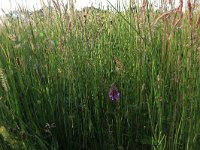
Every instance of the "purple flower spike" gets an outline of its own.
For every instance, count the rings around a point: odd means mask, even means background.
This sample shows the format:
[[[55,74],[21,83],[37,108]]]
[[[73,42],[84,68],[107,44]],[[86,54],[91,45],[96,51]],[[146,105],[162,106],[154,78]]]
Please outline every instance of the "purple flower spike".
[[[113,83],[110,88],[109,95],[109,96],[112,101],[116,101],[119,100],[120,96],[120,93],[119,93],[117,88]]]

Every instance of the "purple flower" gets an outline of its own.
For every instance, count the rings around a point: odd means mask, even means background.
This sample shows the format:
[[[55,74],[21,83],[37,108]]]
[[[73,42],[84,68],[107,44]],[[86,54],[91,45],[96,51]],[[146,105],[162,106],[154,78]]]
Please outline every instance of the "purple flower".
[[[117,88],[113,83],[110,88],[109,95],[109,96],[112,101],[116,101],[119,100],[120,96],[120,93],[119,93]]]

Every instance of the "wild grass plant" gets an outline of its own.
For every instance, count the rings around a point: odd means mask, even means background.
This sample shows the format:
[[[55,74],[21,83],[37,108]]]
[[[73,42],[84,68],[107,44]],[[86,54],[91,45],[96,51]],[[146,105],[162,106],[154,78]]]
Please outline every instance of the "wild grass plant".
[[[57,10],[45,12],[43,17],[36,13],[32,17],[32,21],[25,23],[19,20],[5,22],[0,32],[0,149],[39,149],[43,150],[56,149],[143,149],[189,149],[198,150],[200,141],[200,54],[200,29],[198,21],[199,15],[190,11],[183,13],[181,7],[169,12],[156,12],[145,7],[137,11],[117,12],[109,12],[93,11],[69,14],[61,12],[61,8],[54,4]],[[116,92],[120,94],[116,96]]]

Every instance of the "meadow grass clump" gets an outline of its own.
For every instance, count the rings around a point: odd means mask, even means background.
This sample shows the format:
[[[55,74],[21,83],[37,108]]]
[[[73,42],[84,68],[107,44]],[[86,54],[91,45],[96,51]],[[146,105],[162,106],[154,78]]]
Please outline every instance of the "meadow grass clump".
[[[200,135],[200,75],[200,42],[198,38],[200,31],[197,25],[199,18],[198,14],[184,13],[179,8],[169,12],[158,12],[148,9],[143,5],[142,10],[121,12],[113,12],[97,10],[70,13],[64,12],[56,5],[56,9],[46,10],[41,17],[37,12],[30,16],[31,20],[27,22],[20,20],[14,20],[4,23],[0,30],[0,149],[40,149],[44,150],[55,149],[181,149],[199,149]]]

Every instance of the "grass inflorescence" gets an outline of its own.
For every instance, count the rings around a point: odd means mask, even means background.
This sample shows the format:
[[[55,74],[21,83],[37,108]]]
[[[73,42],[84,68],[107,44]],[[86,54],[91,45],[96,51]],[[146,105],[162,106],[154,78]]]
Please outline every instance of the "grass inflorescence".
[[[42,16],[37,13],[32,14],[31,19],[27,22],[19,20],[13,20],[5,22],[0,31],[0,149],[91,149],[199,149],[200,137],[200,63],[199,16],[191,11],[183,13],[181,6],[169,12],[160,12],[144,6],[148,4],[143,4],[142,9],[136,9],[124,12],[111,12],[92,9],[79,12],[63,13],[60,7],[54,3],[56,10],[46,10]]]

